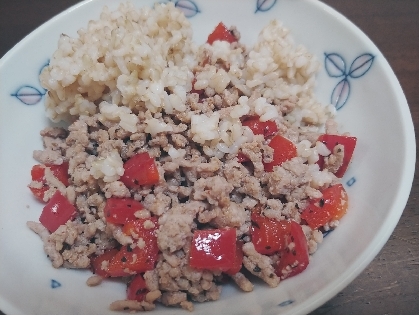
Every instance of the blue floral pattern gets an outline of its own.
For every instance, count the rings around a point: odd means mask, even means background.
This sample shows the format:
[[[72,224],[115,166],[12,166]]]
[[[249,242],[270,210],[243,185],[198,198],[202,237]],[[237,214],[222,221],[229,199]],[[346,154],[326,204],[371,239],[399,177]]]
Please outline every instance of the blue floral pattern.
[[[375,56],[370,53],[364,53],[355,58],[347,70],[345,59],[340,54],[336,53],[325,53],[325,69],[329,76],[335,78],[342,78],[336,85],[331,94],[331,104],[333,104],[337,110],[341,109],[346,103],[350,95],[351,89],[349,78],[355,79],[364,76],[372,66]]]
[[[197,5],[194,1],[190,0],[177,0],[179,1],[174,1],[175,7],[179,8],[185,15],[187,18],[191,18],[193,17],[198,13],[200,13],[200,11]]]
[[[256,9],[255,13],[260,12],[264,12],[268,11],[276,4],[277,0],[257,0],[256,3]]]
[[[51,282],[50,284],[52,289],[55,289],[61,287],[61,283],[56,280],[52,279],[51,278]]]
[[[287,300],[277,305],[280,307],[284,307],[294,303],[294,300],[288,299],[290,300]]]
[[[34,105],[38,103],[39,103],[43,96],[47,92],[43,91],[43,92],[36,88],[32,86],[26,85],[19,87],[16,92],[11,94],[11,96],[15,96],[18,100],[27,105]]]

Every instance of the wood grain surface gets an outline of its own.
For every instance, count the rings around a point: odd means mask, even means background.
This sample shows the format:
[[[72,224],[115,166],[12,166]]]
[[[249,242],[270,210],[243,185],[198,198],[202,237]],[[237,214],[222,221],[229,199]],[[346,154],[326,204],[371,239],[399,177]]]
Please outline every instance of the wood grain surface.
[[[380,314],[415,315],[419,314],[419,208],[418,204],[419,190],[419,175],[415,173],[411,194],[403,214],[395,230],[382,250],[369,266],[347,287],[335,297],[316,310],[310,315],[331,314],[335,315],[360,314],[376,315]],[[418,138],[419,122],[419,0],[323,0],[343,14],[365,32],[378,47],[389,62],[400,82],[409,104],[416,131],[416,138]],[[51,17],[77,2],[73,0],[20,0],[8,1],[0,0],[0,56],[2,56],[26,35]]]

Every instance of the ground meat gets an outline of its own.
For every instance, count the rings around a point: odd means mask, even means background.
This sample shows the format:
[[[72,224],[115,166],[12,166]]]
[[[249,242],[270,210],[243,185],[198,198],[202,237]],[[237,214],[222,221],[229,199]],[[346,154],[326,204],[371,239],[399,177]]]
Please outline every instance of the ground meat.
[[[115,182],[107,183],[105,186],[103,190],[106,198],[117,197],[122,198],[131,196],[131,194],[128,188],[120,181],[113,181]]]
[[[67,158],[63,156],[60,151],[49,149],[47,149],[42,151],[38,150],[35,150],[33,154],[33,158],[39,162],[43,164],[48,164],[61,165],[66,159]]]
[[[234,281],[239,287],[239,288],[245,292],[249,292],[253,291],[254,286],[253,285],[242,273],[239,272],[231,276],[231,277]]]
[[[342,165],[343,164],[344,152],[344,146],[340,144],[337,144],[333,149],[332,154],[326,157],[324,157],[324,168],[333,173],[337,172]]]
[[[244,267],[254,275],[260,278],[267,283],[271,287],[277,287],[280,281],[279,277],[275,273],[275,271],[272,265],[272,262],[270,257],[261,254],[256,251],[252,243],[247,243],[243,245],[243,251],[245,256],[243,259],[243,263]]]
[[[193,198],[196,200],[207,200],[208,203],[215,206],[224,207],[228,206],[230,204],[230,200],[229,195],[233,189],[233,186],[227,182],[226,178],[219,176],[213,176],[215,177],[203,178],[196,181],[194,185],[194,189]]]
[[[36,222],[30,221],[26,223],[28,227],[37,234],[38,234],[44,243],[44,250],[48,257],[52,262],[52,266],[56,268],[58,268],[63,265],[64,261],[61,255],[57,249],[56,249],[55,245],[49,238],[50,234],[46,228],[41,224]]]
[[[92,287],[95,286],[96,286],[102,283],[103,279],[103,277],[96,275],[92,275],[94,276],[89,277],[86,282],[87,285]]]
[[[109,307],[111,311],[150,311],[155,309],[155,304],[148,302],[144,301],[140,302],[133,300],[117,300],[119,301],[112,302]]]

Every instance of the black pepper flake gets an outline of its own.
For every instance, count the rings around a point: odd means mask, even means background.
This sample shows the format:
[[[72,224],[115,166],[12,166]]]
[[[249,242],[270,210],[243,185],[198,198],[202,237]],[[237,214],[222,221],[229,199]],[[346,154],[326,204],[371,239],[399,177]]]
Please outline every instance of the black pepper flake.
[[[322,197],[322,199],[320,199],[319,204],[320,207],[323,207],[325,203],[325,201]]]
[[[131,248],[132,247],[128,245],[127,248],[127,252],[131,252],[134,250]]]
[[[129,307],[124,307],[123,310],[129,310]]]
[[[259,266],[255,266],[253,270],[255,272],[261,272],[261,268]]]
[[[63,252],[65,250],[70,250],[71,249],[71,245],[65,242],[63,244],[63,249],[62,247]]]
[[[269,276],[269,278],[274,278],[274,274],[272,272]]]
[[[296,209],[300,209],[298,204],[296,202],[295,207]]]
[[[270,250],[271,248],[271,246],[267,245],[269,246],[265,246],[265,249]]]
[[[127,260],[127,259],[124,255],[121,259],[121,262],[126,262]]]
[[[257,227],[255,228],[260,228],[258,224],[256,222],[252,221],[251,222],[252,226]]]

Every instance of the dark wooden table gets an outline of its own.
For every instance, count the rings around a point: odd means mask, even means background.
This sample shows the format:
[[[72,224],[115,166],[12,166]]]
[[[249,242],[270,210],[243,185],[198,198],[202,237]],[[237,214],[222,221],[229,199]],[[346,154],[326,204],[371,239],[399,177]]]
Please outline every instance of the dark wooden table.
[[[417,200],[419,196],[419,174],[415,173],[411,195],[400,221],[384,248],[360,276],[335,297],[310,315],[329,314],[361,314],[376,315],[380,314],[415,315],[419,314],[419,206]],[[415,126],[417,139],[419,127],[419,0],[323,0],[342,13],[363,30],[379,48],[387,59],[395,72],[407,97]],[[77,0],[43,0],[39,1],[25,0],[0,1],[0,57],[4,54],[26,35],[51,17],[75,3]]]

